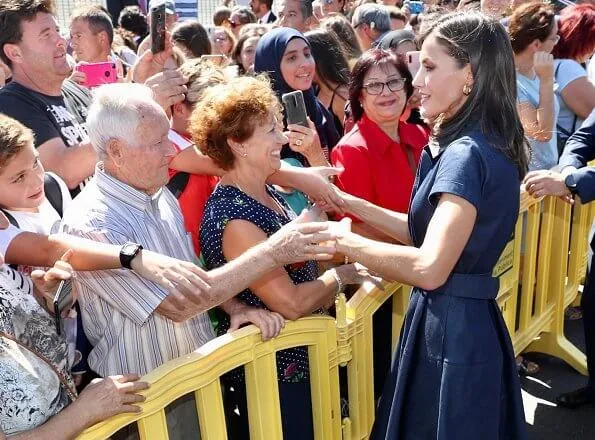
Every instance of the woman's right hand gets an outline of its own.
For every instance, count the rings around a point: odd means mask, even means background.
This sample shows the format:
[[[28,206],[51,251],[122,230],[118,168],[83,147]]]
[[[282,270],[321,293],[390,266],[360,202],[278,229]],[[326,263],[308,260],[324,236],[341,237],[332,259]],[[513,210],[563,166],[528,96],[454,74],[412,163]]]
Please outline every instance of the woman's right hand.
[[[544,52],[536,52],[534,55],[534,69],[536,74],[542,82],[543,80],[553,79],[554,67],[554,57],[550,53]]]
[[[350,264],[342,265],[330,270],[335,270],[343,284],[347,285],[352,284],[358,285],[368,281],[373,283],[379,290],[384,290],[381,278],[371,274],[366,267],[358,263],[354,263]]]
[[[121,413],[137,413],[141,412],[141,408],[134,403],[144,402],[145,397],[138,392],[148,389],[149,385],[147,382],[139,381],[140,377],[135,374],[126,374],[128,375],[111,376],[106,378],[93,380],[82,392],[75,403],[79,407],[80,415],[87,418],[87,427]]]

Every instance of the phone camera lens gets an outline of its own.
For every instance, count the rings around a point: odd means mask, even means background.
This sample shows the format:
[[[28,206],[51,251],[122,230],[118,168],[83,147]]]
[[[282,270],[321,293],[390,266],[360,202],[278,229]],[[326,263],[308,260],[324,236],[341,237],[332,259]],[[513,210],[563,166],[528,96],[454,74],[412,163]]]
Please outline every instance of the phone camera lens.
[[[105,71],[105,73],[104,73],[106,77],[110,77],[111,74],[110,71]]]

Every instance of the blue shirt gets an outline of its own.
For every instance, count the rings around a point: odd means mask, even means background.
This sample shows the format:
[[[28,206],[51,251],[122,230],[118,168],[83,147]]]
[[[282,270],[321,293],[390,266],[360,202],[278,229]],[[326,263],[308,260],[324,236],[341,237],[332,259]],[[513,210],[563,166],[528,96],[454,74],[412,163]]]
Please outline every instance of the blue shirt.
[[[549,169],[557,165],[558,160],[557,137],[555,127],[555,121],[557,120],[560,106],[557,98],[554,94],[554,124],[551,128],[552,136],[550,140],[545,142],[539,141],[527,135],[531,149],[531,160],[529,166],[529,170]],[[527,102],[537,109],[539,106],[539,95],[540,81],[538,75],[531,79],[517,72],[517,98],[519,103]]]

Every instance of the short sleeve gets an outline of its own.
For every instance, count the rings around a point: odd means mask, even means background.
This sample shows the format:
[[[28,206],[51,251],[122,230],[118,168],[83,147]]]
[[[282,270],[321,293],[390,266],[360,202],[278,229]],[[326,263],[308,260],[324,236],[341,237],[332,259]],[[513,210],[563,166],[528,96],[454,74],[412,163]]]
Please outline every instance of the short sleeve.
[[[517,80],[517,99],[518,103],[523,103],[527,102],[533,105],[534,105],[533,101],[528,90],[527,89],[521,82]]]
[[[0,254],[3,259],[12,240],[23,231],[16,227],[11,224],[8,228],[0,231]]]
[[[371,173],[370,159],[366,148],[350,145],[338,145],[331,151],[331,162],[333,166],[345,169],[341,174],[337,176],[336,183],[339,188],[347,193],[374,203],[375,197],[374,185]],[[356,218],[350,216],[354,221],[360,221]]]
[[[560,60],[558,66],[556,67],[557,73],[555,80],[557,87],[557,93],[560,94],[568,84],[577,79],[582,77],[586,77],[587,73],[583,67],[574,60]]]
[[[464,199],[470,203],[478,210],[482,197],[482,191],[485,174],[485,167],[481,156],[480,149],[476,142],[469,138],[462,138],[449,145],[442,154],[438,167],[436,177],[429,195],[430,202],[436,206],[440,195],[446,193],[455,195]]]
[[[0,94],[0,112],[17,120],[32,130],[35,136],[35,146],[38,147],[48,141],[55,138],[61,138],[61,135],[57,128],[52,122],[44,110],[29,100],[16,95],[10,92]]]

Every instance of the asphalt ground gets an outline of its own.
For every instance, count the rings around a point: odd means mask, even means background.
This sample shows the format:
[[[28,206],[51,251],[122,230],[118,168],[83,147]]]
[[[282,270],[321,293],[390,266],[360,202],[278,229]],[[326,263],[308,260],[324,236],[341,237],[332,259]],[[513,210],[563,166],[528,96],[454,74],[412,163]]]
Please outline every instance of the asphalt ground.
[[[578,409],[572,410],[557,407],[554,400],[558,394],[576,389],[585,385],[587,379],[564,362],[556,358],[546,355],[534,353],[526,353],[526,358],[539,364],[541,370],[532,377],[526,377],[521,380],[529,440],[595,440],[595,404]],[[582,320],[571,321],[567,320],[565,324],[565,332],[568,339],[584,352],[584,340]]]

